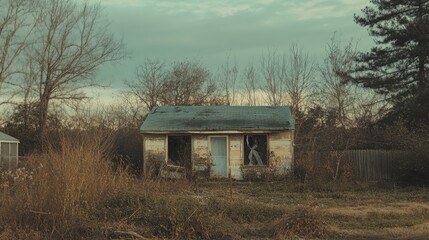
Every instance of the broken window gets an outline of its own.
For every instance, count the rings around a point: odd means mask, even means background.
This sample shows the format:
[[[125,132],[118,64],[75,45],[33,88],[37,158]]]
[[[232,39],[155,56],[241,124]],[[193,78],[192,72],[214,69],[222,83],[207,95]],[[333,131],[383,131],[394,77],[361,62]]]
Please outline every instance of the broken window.
[[[252,166],[253,165],[258,165],[262,166],[264,165],[268,165],[267,146],[267,135],[244,135],[244,165]]]
[[[191,162],[191,136],[185,135],[182,135],[178,136],[168,136],[168,164],[185,167],[189,165]]]

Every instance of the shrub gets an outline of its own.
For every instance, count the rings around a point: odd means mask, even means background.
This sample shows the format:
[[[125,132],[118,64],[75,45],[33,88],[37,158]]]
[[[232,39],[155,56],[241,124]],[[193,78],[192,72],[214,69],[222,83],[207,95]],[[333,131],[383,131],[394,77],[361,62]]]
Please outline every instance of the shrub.
[[[324,226],[323,226],[320,213],[316,209],[309,207],[299,207],[290,214],[287,214],[275,221],[272,227],[272,231],[278,238],[282,239],[296,237],[313,238],[322,236],[325,230]]]
[[[346,181],[351,181],[356,179],[353,168],[351,160],[344,156],[344,152],[340,151],[312,151],[310,152],[297,152],[295,156],[294,169],[294,175],[301,183],[305,183],[308,181],[312,181],[323,182],[323,183],[340,180],[343,182]]]
[[[242,172],[243,180],[252,182],[256,182],[269,181],[277,179],[278,177],[275,172],[275,169],[271,167],[252,166],[254,167],[242,167],[241,172]]]
[[[425,156],[423,152],[420,154],[408,154],[410,155],[406,160],[400,161],[395,161],[394,167],[393,171],[397,181],[401,183],[415,185],[425,185],[429,184],[429,178],[426,176],[429,171],[429,157]]]
[[[159,156],[155,154],[150,154],[148,153],[146,157],[145,155],[145,163],[146,170],[145,175],[146,173],[147,177],[154,178],[159,177],[162,169],[166,164],[164,160],[162,160],[162,156]]]

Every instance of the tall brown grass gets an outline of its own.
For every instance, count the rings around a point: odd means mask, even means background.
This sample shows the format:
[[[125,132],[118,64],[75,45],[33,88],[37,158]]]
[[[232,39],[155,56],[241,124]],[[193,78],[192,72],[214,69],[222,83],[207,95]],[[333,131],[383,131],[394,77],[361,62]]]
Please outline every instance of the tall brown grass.
[[[321,213],[315,209],[311,207],[305,206],[300,206],[295,209],[291,214],[287,214],[275,221],[272,227],[272,231],[278,239],[318,238],[322,236],[325,230],[325,226],[323,225]]]
[[[91,212],[102,199],[122,192],[129,191],[134,185],[134,179],[128,175],[124,169],[113,170],[110,151],[112,144],[112,139],[109,133],[96,131],[91,133],[85,132],[80,132],[61,134],[50,146],[47,152],[42,154],[34,154],[28,157],[25,168],[20,169],[25,177],[17,178],[13,173],[9,173],[9,177],[4,174],[1,179],[2,185],[0,201],[0,224],[4,226],[17,227],[29,226],[30,228],[43,229],[47,231],[54,231],[62,226],[71,225],[75,222],[87,218]]]

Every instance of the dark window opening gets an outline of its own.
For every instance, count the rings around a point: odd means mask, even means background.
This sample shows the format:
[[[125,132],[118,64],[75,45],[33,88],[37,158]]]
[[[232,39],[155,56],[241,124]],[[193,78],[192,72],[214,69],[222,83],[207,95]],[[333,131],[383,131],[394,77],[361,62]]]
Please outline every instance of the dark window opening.
[[[191,164],[191,136],[168,136],[168,159],[167,163],[173,165],[179,166],[186,167]]]
[[[244,135],[244,165],[252,166],[253,165],[261,166],[268,165],[267,146],[267,135]]]

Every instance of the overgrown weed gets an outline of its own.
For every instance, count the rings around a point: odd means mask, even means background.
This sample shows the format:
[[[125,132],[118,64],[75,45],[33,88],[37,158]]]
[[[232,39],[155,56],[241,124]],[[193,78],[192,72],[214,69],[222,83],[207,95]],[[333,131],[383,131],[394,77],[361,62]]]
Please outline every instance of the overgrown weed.
[[[210,229],[213,225],[212,218],[207,212],[205,207],[195,199],[185,196],[167,196],[145,192],[145,194],[137,195],[133,193],[121,194],[105,200],[96,210],[95,216],[104,221],[122,221],[130,224],[147,226],[153,235],[166,238],[183,239],[210,239]]]
[[[47,232],[69,232],[63,228],[76,227],[75,223],[87,218],[88,214],[100,200],[112,194],[125,191],[134,185],[134,179],[123,170],[113,171],[109,155],[111,144],[109,136],[101,132],[95,134],[75,133],[71,135],[62,135],[55,144],[50,146],[46,153],[29,155],[27,159],[27,168],[32,170],[30,177],[24,177],[23,170],[18,169],[12,176],[18,176],[12,185],[10,178],[2,177],[2,191],[0,223],[4,226],[18,227],[23,226],[31,226],[35,229],[43,229]]]
[[[277,237],[279,239],[302,238],[317,238],[323,236],[325,231],[325,227],[322,221],[322,216],[319,210],[315,208],[308,206],[299,206],[292,212],[281,217],[275,221],[271,228],[273,234],[273,237]]]

